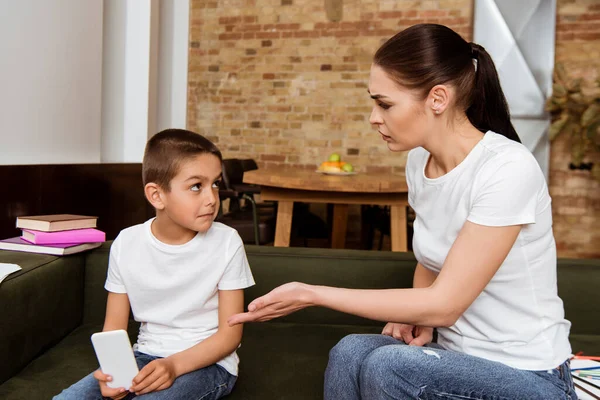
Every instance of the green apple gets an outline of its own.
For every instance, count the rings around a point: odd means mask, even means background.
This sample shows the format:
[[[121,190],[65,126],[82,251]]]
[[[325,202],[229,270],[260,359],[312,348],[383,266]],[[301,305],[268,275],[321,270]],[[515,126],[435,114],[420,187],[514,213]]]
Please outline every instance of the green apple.
[[[341,167],[342,171],[347,172],[353,172],[354,170],[353,166],[349,163],[346,163]]]
[[[331,162],[339,162],[341,159],[340,155],[337,153],[332,153],[329,157],[328,161]]]

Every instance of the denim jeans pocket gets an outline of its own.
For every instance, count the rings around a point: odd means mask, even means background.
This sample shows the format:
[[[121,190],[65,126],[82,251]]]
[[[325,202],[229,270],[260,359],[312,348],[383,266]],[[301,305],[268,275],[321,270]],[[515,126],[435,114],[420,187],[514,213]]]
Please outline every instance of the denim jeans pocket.
[[[566,399],[570,399],[575,398],[574,393],[573,381],[572,380],[569,361],[567,360],[557,368],[545,371],[534,371],[534,373],[543,378],[549,381],[563,391]]]

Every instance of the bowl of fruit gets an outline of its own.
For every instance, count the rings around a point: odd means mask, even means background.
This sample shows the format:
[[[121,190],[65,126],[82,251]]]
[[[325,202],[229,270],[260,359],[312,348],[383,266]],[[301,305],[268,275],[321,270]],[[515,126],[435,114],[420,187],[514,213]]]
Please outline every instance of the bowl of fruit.
[[[337,153],[333,153],[329,156],[328,161],[323,161],[315,172],[328,175],[339,175],[344,176],[357,174],[352,164],[342,161],[340,155]]]

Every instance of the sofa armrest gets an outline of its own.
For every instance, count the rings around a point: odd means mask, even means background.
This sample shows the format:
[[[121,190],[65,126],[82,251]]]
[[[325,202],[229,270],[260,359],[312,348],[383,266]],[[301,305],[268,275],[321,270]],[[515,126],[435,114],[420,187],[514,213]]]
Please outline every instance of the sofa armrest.
[[[61,257],[20,252],[0,251],[0,262],[17,264],[23,269],[9,276],[0,284],[0,361],[0,383],[4,382],[20,370],[39,354],[58,342],[80,324],[82,316],[84,260],[83,255],[76,255]]]

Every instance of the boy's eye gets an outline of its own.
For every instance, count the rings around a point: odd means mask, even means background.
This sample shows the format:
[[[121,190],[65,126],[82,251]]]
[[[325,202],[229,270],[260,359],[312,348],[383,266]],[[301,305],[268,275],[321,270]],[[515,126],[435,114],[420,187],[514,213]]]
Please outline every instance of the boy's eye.
[[[392,106],[390,105],[385,103],[377,102],[377,105],[381,108],[385,110],[389,109]]]
[[[198,182],[198,184],[196,184],[190,187],[190,190],[193,191],[199,191],[201,190],[201,186]]]
[[[221,180],[218,180],[214,182],[212,186],[214,187],[212,188],[217,188],[217,189],[219,188],[221,184]]]

